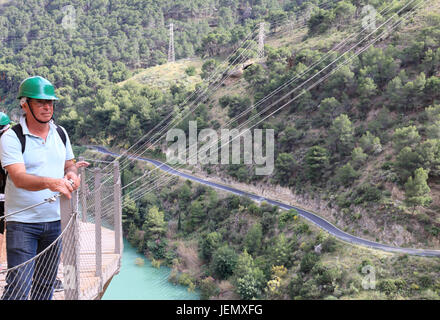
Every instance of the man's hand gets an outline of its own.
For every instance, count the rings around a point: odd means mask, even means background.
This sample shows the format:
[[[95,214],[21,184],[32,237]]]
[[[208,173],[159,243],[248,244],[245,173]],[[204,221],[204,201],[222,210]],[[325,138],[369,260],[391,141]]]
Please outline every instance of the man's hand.
[[[48,187],[51,191],[56,192],[58,192],[65,196],[69,199],[71,199],[71,193],[74,189],[71,183],[66,178],[56,179],[49,178]]]
[[[83,167],[87,167],[91,164],[89,162],[85,161],[79,161],[75,163],[76,167],[79,168]]]
[[[74,160],[67,160],[65,163],[65,167],[64,171],[65,173],[64,178],[67,180],[72,180],[73,182],[71,185],[73,189],[73,190],[77,190],[79,188],[80,184],[80,179],[77,172],[78,172],[77,167]]]
[[[66,180],[70,180],[74,183],[68,183],[71,185],[72,189],[72,191],[78,189],[80,185],[80,178],[77,174],[72,171],[68,171],[65,175],[64,177]]]

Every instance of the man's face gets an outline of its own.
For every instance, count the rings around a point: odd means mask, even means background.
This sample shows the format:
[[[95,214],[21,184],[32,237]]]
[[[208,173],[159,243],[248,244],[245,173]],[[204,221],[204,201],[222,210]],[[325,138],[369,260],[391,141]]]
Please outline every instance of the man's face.
[[[33,99],[32,98],[27,100],[34,114],[37,119],[44,122],[48,121],[52,118],[53,114],[53,100]]]

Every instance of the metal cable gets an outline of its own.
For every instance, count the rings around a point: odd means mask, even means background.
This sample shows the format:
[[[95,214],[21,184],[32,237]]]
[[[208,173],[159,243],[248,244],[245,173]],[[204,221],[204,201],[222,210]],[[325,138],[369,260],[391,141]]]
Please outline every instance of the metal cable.
[[[389,18],[387,21],[380,26],[373,32],[371,32],[368,36],[361,40],[358,44],[363,42],[366,38],[373,34],[375,31],[379,29],[392,18]],[[279,108],[274,112],[269,115],[269,116],[280,110],[280,109],[299,97],[301,95],[299,95],[292,99],[290,100],[280,108]],[[395,15],[399,13],[415,0],[413,0],[408,3],[395,14]],[[282,100],[286,97],[291,94],[293,90],[288,93],[288,94],[284,96],[275,103],[277,103]],[[389,32],[389,30],[385,30],[380,36],[376,38],[376,41],[384,34]],[[261,114],[270,108],[273,104],[272,104],[264,110],[259,113],[260,114]],[[331,63],[332,64],[336,61],[343,57],[345,53],[344,54]],[[324,80],[329,77],[331,73],[329,74],[325,75]],[[258,124],[259,123],[268,117],[268,116],[261,120],[256,124]],[[350,50],[354,48],[354,45],[353,47],[346,51],[346,53],[350,51]],[[311,80],[311,79],[317,75],[315,75],[310,79],[305,82],[305,83]],[[243,132],[238,136],[233,138],[240,138],[238,137],[243,134]],[[246,123],[250,122],[253,118],[249,119]],[[157,186],[151,189],[152,190],[153,190],[157,188]],[[358,55],[362,52],[360,52],[356,55]],[[351,59],[347,61],[351,61],[353,59]],[[310,88],[306,89],[310,91]],[[404,20],[400,20],[400,22],[402,21]],[[156,169],[158,169],[157,166]],[[333,72],[335,71],[334,69]],[[254,126],[256,125],[255,123]]]

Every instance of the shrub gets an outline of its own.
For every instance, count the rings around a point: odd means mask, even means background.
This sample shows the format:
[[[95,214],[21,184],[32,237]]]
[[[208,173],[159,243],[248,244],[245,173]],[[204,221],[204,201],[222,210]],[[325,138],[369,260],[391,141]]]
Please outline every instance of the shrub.
[[[294,276],[293,276],[290,282],[288,287],[289,293],[291,299],[295,299],[299,295],[303,284],[303,280],[300,276],[296,275]]]
[[[194,283],[195,279],[190,275],[186,273],[182,273],[179,277],[178,280],[178,284],[185,286],[188,286],[188,292],[193,292],[195,289],[195,285]]]
[[[436,226],[430,226],[432,227],[428,229],[428,231],[432,236],[437,237],[440,233],[440,228]]]
[[[237,282],[237,291],[242,298],[246,300],[249,300],[256,297],[261,294],[261,290],[259,289],[260,285],[255,277],[251,274],[247,274],[243,277],[238,279]]]
[[[200,296],[201,300],[207,300],[212,296],[216,296],[220,293],[220,289],[219,288],[216,284],[214,279],[211,277],[207,277],[200,282],[200,290],[201,294]]]
[[[309,279],[304,283],[302,288],[300,290],[300,294],[303,298],[308,299],[318,299],[322,296],[322,292],[314,279]]]
[[[294,220],[295,216],[299,215],[298,214],[298,212],[294,209],[290,209],[292,210],[284,211],[280,214],[280,215],[278,223],[279,224],[279,228],[283,228],[285,225]]]
[[[151,262],[152,267],[159,269],[161,265],[161,261],[160,260],[156,260],[153,258]]]
[[[249,230],[245,237],[244,243],[247,250],[250,254],[258,254],[259,250],[260,250],[263,236],[262,227],[260,223],[255,223]]]
[[[199,240],[199,251],[200,257],[204,260],[209,262],[212,258],[212,254],[215,250],[219,248],[222,239],[221,235],[217,232],[212,232],[210,233],[202,236]]]
[[[350,162],[347,163],[347,164],[338,169],[336,176],[336,180],[341,184],[346,187],[350,185],[359,175],[357,171],[353,168]]]
[[[349,193],[340,193],[336,198],[336,203],[338,207],[343,208],[348,208],[351,206],[352,202],[352,200],[348,197]]]
[[[397,287],[394,282],[394,281],[390,279],[380,280],[378,286],[379,290],[383,292],[388,296],[396,292],[397,291]]]
[[[382,191],[380,190],[376,187],[370,184],[366,183],[361,185],[356,189],[356,193],[357,199],[353,202],[357,205],[366,202],[366,203],[371,202],[379,202],[382,196]]]
[[[274,214],[270,212],[264,212],[262,218],[261,223],[263,234],[266,234],[273,230],[276,220],[276,216],[274,216]]]
[[[319,260],[319,258],[315,253],[311,252],[305,254],[300,263],[300,271],[306,273],[312,270],[312,269]]]
[[[427,289],[427,288],[431,287],[434,283],[433,278],[428,275],[423,275],[418,278],[418,281],[417,281],[421,288]]]
[[[253,203],[251,203],[248,208],[248,211],[252,214],[256,216],[261,216],[262,214],[262,212],[260,208],[257,204]]]
[[[296,226],[295,231],[299,234],[309,234],[311,231],[309,225],[305,223],[300,223],[300,224]]]
[[[335,239],[333,237],[329,236],[323,241],[322,246],[322,252],[333,252],[335,251],[337,247],[337,243]]]
[[[154,259],[165,259],[166,255],[166,250],[168,242],[167,239],[158,239],[153,241],[154,240],[147,241],[147,245],[146,247],[148,251],[152,254]]]
[[[171,249],[170,249],[166,251],[165,258],[165,264],[168,266],[172,266],[175,260],[176,258],[177,260],[177,254],[175,250]]]
[[[288,241],[288,240],[282,232],[279,236],[274,239],[274,243],[270,248],[270,254],[269,254],[272,265],[283,265],[289,268],[292,264],[291,257],[292,259],[292,245]]]
[[[189,76],[194,76],[196,74],[196,70],[194,66],[189,66],[189,67],[185,69],[185,73]]]
[[[202,71],[201,75],[202,79],[206,79],[210,77],[215,70],[217,68],[218,64],[215,59],[208,59],[202,66]]]
[[[308,22],[309,32],[311,35],[314,34],[318,34],[323,33],[330,29],[333,22],[335,18],[335,15],[333,11],[330,11],[322,9],[319,9],[315,11],[315,12],[310,18]]]
[[[362,273],[363,266],[364,267],[368,265],[369,266],[373,266],[372,262],[368,259],[364,259],[358,267],[358,272],[361,273]]]
[[[233,274],[237,261],[238,257],[237,253],[231,248],[226,244],[215,251],[213,256],[211,265],[213,270],[221,279],[225,279]]]

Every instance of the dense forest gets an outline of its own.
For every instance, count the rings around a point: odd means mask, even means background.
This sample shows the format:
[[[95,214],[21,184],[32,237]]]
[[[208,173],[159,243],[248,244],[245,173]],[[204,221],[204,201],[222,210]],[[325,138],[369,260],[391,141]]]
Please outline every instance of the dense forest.
[[[175,31],[175,46],[176,59],[192,56],[197,53],[204,56],[230,51],[255,23],[265,18],[272,11],[281,9],[277,1],[256,1],[251,10],[246,10],[249,5],[247,1],[124,1],[98,0],[68,1],[21,0],[3,4],[1,8],[0,36],[2,40],[0,52],[1,96],[4,107],[8,110],[14,110],[14,96],[18,90],[18,84],[29,75],[39,74],[47,78],[55,84],[62,99],[58,105],[57,111],[59,116],[65,108],[74,108],[81,115],[89,115],[91,110],[97,107],[95,99],[99,91],[112,83],[116,83],[126,79],[138,69],[165,63],[167,59],[169,24],[173,22]]]
[[[263,202],[259,205],[247,198],[230,195],[174,177],[154,193],[147,193],[136,202],[127,197],[124,207],[123,225],[128,241],[152,261],[152,265],[159,268],[163,265],[173,268],[168,280],[174,283],[187,286],[189,290],[200,289],[201,299],[378,299],[439,299],[438,292],[440,285],[437,279],[440,271],[437,259],[395,254],[388,254],[345,244],[308,223],[294,210],[286,211]],[[134,164],[126,171],[137,174],[144,170],[154,172],[152,168]],[[375,290],[368,290],[369,280],[367,270],[375,270]]]
[[[375,44],[359,55],[350,54],[351,62],[340,68],[328,67],[335,60],[344,58],[351,43],[335,46],[360,30],[363,6],[371,5],[379,12],[377,24],[402,18],[416,7],[407,0],[354,0],[332,1],[242,0],[138,1],[87,0],[68,1],[23,0],[3,3],[0,8],[0,93],[2,108],[14,117],[19,114],[16,98],[19,83],[28,76],[38,74],[54,82],[60,101],[55,104],[55,120],[67,129],[75,145],[100,144],[119,150],[127,149],[154,128],[161,128],[161,121],[171,114],[178,120],[187,112],[189,102],[199,106],[177,125],[188,132],[188,121],[197,121],[197,128],[219,128],[230,120],[232,127],[243,125],[275,130],[275,171],[269,176],[256,176],[254,166],[245,164],[196,166],[188,169],[208,176],[225,178],[244,185],[288,189],[302,206],[313,209],[344,230],[361,237],[407,247],[438,247],[440,231],[440,3],[432,0],[394,30],[381,36]],[[129,195],[140,183],[125,189],[124,230],[129,240],[140,250],[180,271],[184,269],[177,242],[186,241],[194,245],[200,265],[196,273],[174,277],[178,282],[203,288],[204,298],[219,296],[222,281],[227,281],[239,298],[364,298],[358,274],[352,279],[337,266],[327,267],[328,260],[347,253],[348,249],[299,220],[295,212],[282,212],[265,204],[260,206],[236,197],[221,197],[214,191],[176,181],[156,194],[149,193],[135,201]],[[388,258],[370,258],[381,265],[396,268],[396,274],[382,272],[381,295],[367,298],[438,298],[439,284],[425,274],[412,278],[396,265],[408,263],[418,270],[428,262],[427,272],[439,272],[434,263],[400,256]],[[175,83],[165,90],[129,79],[150,67],[167,64],[169,23],[174,25],[176,60],[196,57],[204,62],[200,69],[186,69],[187,74],[199,74],[202,80],[193,91]],[[216,70],[242,66],[245,61],[247,66],[232,84],[222,83],[231,74],[226,71],[217,79],[210,79]],[[258,53],[258,27],[262,21],[267,24],[263,58]],[[124,184],[142,175],[142,169],[132,166],[123,171]],[[330,78],[308,90],[302,83],[317,73]],[[149,155],[163,158],[167,143],[162,141]],[[212,95],[197,101],[198,93],[205,89]],[[356,265],[359,270],[372,262],[362,258]],[[318,244],[323,247],[322,257],[313,250]],[[359,34],[351,41],[363,43]],[[297,87],[301,90],[283,97]],[[281,105],[281,110],[266,118]]]
[[[340,69],[330,78],[315,88],[306,92],[286,107],[278,117],[265,121],[263,127],[275,129],[276,152],[275,171],[269,182],[288,187],[298,193],[312,194],[318,191],[325,200],[329,200],[343,213],[345,221],[361,220],[362,213],[368,212],[378,220],[387,221],[387,217],[396,220],[403,220],[403,225],[410,225],[409,221],[417,220],[428,236],[434,239],[440,234],[438,198],[434,202],[428,184],[438,190],[440,155],[439,117],[440,81],[439,77],[440,57],[438,25],[440,21],[439,13],[431,13],[423,20],[418,18],[419,27],[408,34],[398,33],[386,40],[386,46],[371,47],[347,66]],[[316,62],[316,67],[309,75],[318,71],[329,62],[321,59],[326,52],[309,49],[298,50],[294,55],[286,48],[269,49],[265,65],[255,64],[245,70],[244,77],[254,94],[251,99],[257,102],[277,87]],[[238,113],[246,108],[248,97],[238,96],[222,96],[219,101],[221,106]],[[240,181],[247,183],[261,179],[244,165],[229,166],[228,173]],[[364,212],[353,213],[353,207],[365,207]],[[338,25],[335,13],[329,23],[333,26]],[[287,70],[284,62],[290,59],[293,66]],[[320,32],[309,28],[308,37]],[[298,79],[291,87],[298,85],[305,79]],[[313,14],[309,26],[315,22]],[[414,214],[421,207],[428,208]],[[404,194],[398,196],[396,190]]]

